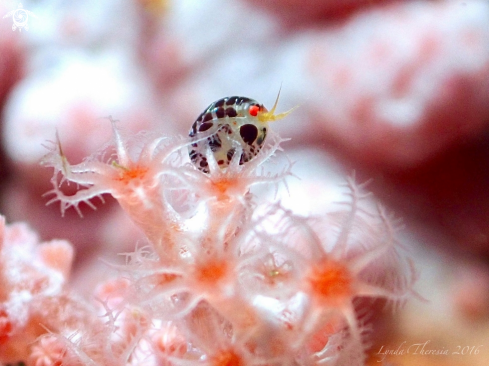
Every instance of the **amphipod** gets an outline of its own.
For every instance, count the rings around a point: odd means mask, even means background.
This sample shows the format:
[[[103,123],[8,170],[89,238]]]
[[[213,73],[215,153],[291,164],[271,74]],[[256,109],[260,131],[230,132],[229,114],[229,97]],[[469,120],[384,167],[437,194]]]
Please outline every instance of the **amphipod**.
[[[206,154],[209,147],[219,167],[224,170],[229,164],[235,153],[237,143],[242,149],[239,164],[244,164],[252,159],[259,153],[266,139],[269,122],[281,119],[288,115],[292,110],[279,114],[275,114],[280,92],[273,107],[269,112],[264,106],[253,99],[240,96],[234,96],[222,98],[209,105],[198,117],[193,124],[189,133],[189,137],[199,137],[199,134],[206,133],[211,135],[205,139],[192,143],[189,147],[189,155],[192,162],[198,169],[205,173],[210,172]]]

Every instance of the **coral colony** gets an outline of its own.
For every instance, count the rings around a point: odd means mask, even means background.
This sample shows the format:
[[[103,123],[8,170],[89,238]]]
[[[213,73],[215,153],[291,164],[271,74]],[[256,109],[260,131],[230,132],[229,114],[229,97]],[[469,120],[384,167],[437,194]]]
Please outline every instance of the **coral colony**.
[[[201,365],[224,366],[253,365],[361,365],[366,362],[370,334],[365,309],[358,300],[362,298],[386,299],[398,306],[410,295],[416,276],[410,259],[404,256],[395,235],[397,223],[382,207],[371,205],[363,186],[350,177],[346,182],[348,193],[338,211],[313,218],[301,217],[282,207],[280,203],[259,199],[249,189],[256,185],[276,186],[291,175],[292,163],[284,159],[283,169],[277,173],[267,173],[267,161],[283,154],[281,145],[284,141],[271,129],[263,131],[268,122],[285,116],[243,97],[230,97],[215,102],[197,119],[188,137],[167,137],[147,133],[126,139],[120,132],[119,123],[111,119],[114,144],[77,165],[68,163],[58,136],[43,160],[45,166],[54,168],[53,189],[47,195],[50,203],[60,202],[62,215],[71,206],[80,213],[81,202],[95,208],[93,201],[110,193],[145,234],[148,244],[126,254],[126,265],[115,265],[118,276],[99,284],[92,303],[69,291],[67,284],[73,253],[70,243],[59,241],[38,244],[37,237],[24,224],[1,225],[0,360],[4,363],[23,363],[30,366],[68,365]],[[67,195],[63,189],[70,182],[79,188],[74,195]]]

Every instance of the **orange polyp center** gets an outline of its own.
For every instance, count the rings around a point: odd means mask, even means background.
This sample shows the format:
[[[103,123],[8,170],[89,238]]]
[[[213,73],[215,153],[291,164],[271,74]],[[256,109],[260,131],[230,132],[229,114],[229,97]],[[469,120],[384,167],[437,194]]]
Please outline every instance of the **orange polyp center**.
[[[236,354],[233,350],[222,350],[213,357],[212,356],[211,362],[212,366],[240,366],[244,365],[244,364],[240,356]]]
[[[234,187],[239,188],[242,186],[242,182],[236,179],[222,178],[221,179],[217,179],[212,182],[212,184],[213,192],[217,199],[221,201],[229,198],[228,191],[229,189]]]
[[[232,180],[226,179],[221,179],[214,181],[213,184],[215,188],[220,194],[224,194],[231,185],[233,184]]]
[[[343,265],[334,261],[325,261],[317,265],[312,271],[309,277],[309,283],[314,293],[320,297],[327,301],[333,301],[342,299],[351,295],[352,278],[348,269]]]
[[[125,184],[126,184],[135,179],[139,178],[139,179],[143,178],[146,173],[147,173],[148,169],[149,168],[145,167],[136,166],[135,168],[129,169],[124,168],[121,170],[119,176],[115,179],[117,180]]]
[[[196,269],[196,277],[198,281],[206,283],[213,284],[219,281],[223,277],[224,277],[228,270],[228,266],[226,262],[222,260],[211,260],[207,262],[197,266]]]

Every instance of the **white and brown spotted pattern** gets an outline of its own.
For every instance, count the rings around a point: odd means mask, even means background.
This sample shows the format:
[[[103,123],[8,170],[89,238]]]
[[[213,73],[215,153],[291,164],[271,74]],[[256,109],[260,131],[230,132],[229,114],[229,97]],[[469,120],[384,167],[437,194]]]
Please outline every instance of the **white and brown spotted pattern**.
[[[199,133],[208,132],[214,133],[206,139],[192,143],[189,147],[189,156],[194,165],[205,174],[210,172],[206,154],[207,148],[210,148],[219,167],[223,169],[228,167],[235,152],[236,141],[243,148],[239,163],[241,165],[249,161],[255,157],[263,146],[267,133],[267,123],[258,120],[257,112],[267,112],[266,108],[254,100],[246,97],[233,96],[220,99],[211,104],[205,111],[201,113],[193,124],[189,133],[189,137],[199,137]]]

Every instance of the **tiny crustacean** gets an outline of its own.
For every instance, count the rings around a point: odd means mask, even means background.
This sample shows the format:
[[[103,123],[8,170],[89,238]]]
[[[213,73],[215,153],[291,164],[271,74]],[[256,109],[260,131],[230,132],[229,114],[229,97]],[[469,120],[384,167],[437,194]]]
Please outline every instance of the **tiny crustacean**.
[[[236,96],[226,97],[218,100],[211,104],[201,113],[193,124],[189,133],[189,137],[197,137],[204,132],[210,135],[205,139],[194,142],[189,146],[189,156],[194,165],[205,174],[210,172],[206,154],[209,147],[218,165],[222,169],[228,167],[235,153],[237,144],[242,148],[239,164],[244,164],[254,158],[260,151],[265,141],[267,135],[268,123],[282,118],[289,114],[291,110],[279,114],[275,114],[280,92],[273,107],[269,112],[261,103],[246,97]]]

